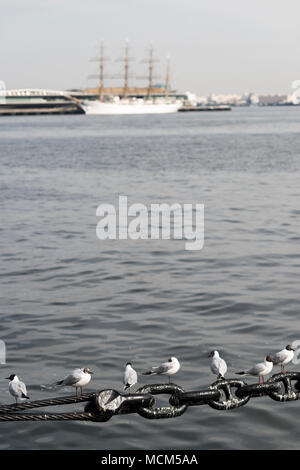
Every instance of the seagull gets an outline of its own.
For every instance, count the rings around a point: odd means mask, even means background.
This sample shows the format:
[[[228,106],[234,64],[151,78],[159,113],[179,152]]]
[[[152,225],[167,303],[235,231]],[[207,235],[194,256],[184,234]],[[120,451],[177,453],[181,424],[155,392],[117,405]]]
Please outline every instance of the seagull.
[[[218,380],[225,379],[225,375],[227,371],[227,365],[224,359],[221,358],[217,350],[212,350],[208,357],[212,357],[211,368],[212,373],[216,375]]]
[[[9,391],[11,395],[15,398],[16,402],[17,404],[18,402],[18,398],[22,398],[29,399],[29,397],[27,394],[26,384],[19,380],[19,379],[16,374],[11,374],[10,376],[6,378],[6,379],[10,380],[9,385]]]
[[[258,376],[259,378],[259,384],[261,384],[261,377],[262,379],[262,383],[264,383],[264,376],[269,374],[272,370],[273,366],[273,361],[272,356],[268,355],[263,362],[255,364],[253,367],[245,371],[235,373],[241,375],[245,375]]]
[[[168,362],[163,363],[159,366],[153,367],[152,366],[150,370],[142,374],[145,375],[167,375],[169,378],[169,384],[170,382],[170,376],[176,373],[177,373],[180,368],[180,364],[177,358],[173,357],[171,357],[168,361]]]
[[[126,365],[123,378],[124,388],[124,390],[130,389],[131,387],[137,383],[138,379],[136,371],[133,368],[131,363],[129,361]]]
[[[274,365],[280,365],[281,367],[281,371],[284,375],[286,373],[285,368],[284,366],[290,362],[293,358],[295,349],[290,345],[287,345],[285,348],[275,354],[273,358]]]
[[[70,386],[72,386],[76,388],[76,397],[77,395],[77,389],[80,388],[81,390],[81,396],[82,394],[82,387],[86,385],[90,382],[91,378],[91,374],[93,374],[93,373],[89,368],[85,367],[86,368],[79,368],[75,369],[72,373],[67,376],[62,380],[55,383],[55,385]]]

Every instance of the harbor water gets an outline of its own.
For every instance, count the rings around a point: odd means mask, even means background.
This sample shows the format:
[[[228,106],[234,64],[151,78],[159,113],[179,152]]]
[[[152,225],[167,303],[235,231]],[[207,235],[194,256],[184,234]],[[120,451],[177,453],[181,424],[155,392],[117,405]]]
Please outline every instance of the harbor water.
[[[210,370],[209,351],[217,348],[228,363],[227,378],[280,350],[287,344],[300,339],[300,295],[299,284],[300,262],[300,107],[235,108],[230,112],[134,116],[60,116],[2,117],[0,121],[0,197],[1,223],[0,253],[1,265],[0,280],[1,338],[6,344],[6,364],[1,364],[0,403],[12,403],[5,378],[13,372],[25,380],[31,400],[72,394],[72,390],[51,386],[75,367],[88,367],[95,372],[86,391],[114,388],[121,391],[124,363],[131,361],[138,373],[173,356],[179,359],[182,368],[172,380],[187,390],[206,389],[215,379]],[[279,403],[264,397],[250,400],[244,407],[229,411],[217,411],[207,406],[189,408],[181,418],[149,421],[135,414],[114,417],[106,423],[72,422],[0,423],[0,449],[299,449],[299,402]],[[126,195],[129,203],[191,203],[205,204],[205,244],[201,251],[186,251],[184,240],[99,240],[96,236],[96,209],[101,202],[117,205],[119,195]],[[167,382],[167,378],[140,377],[139,384]],[[166,405],[168,397],[158,397],[157,405]],[[300,370],[300,364],[291,364],[287,370]],[[52,411],[68,411],[71,407],[61,407]],[[79,404],[70,409],[82,410],[84,405]]]

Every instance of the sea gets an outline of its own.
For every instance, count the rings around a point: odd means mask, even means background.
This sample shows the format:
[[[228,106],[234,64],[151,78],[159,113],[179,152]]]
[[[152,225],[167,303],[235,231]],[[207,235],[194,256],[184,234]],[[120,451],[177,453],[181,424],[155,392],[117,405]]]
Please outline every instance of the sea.
[[[3,348],[0,367],[0,404],[13,403],[5,378],[14,372],[26,383],[31,400],[68,396],[76,390],[53,385],[76,367],[88,367],[95,373],[85,392],[113,389],[122,392],[124,364],[131,361],[138,374],[139,385],[166,383],[167,377],[143,376],[142,372],[175,356],[182,366],[172,381],[188,391],[205,389],[216,380],[210,369],[209,351],[217,349],[228,364],[227,378],[238,378],[234,373],[246,369],[300,338],[300,107],[246,107],[224,112],[200,112],[163,115],[102,116],[82,115],[1,117],[0,124],[0,338]],[[136,414],[114,416],[105,423],[83,422],[0,422],[0,449],[299,449],[299,402],[279,403],[268,397],[252,398],[245,406],[232,410],[218,411],[207,405],[188,408],[182,416],[172,419],[148,420]],[[110,204],[117,208],[120,196],[126,196],[129,204],[143,204],[147,207],[154,203],[204,205],[204,245],[200,250],[186,250],[185,239],[98,239],[96,230],[99,218],[96,213],[100,204]],[[41,410],[58,412],[83,411],[84,403]],[[168,406],[169,395],[158,395],[155,406]],[[287,370],[300,372],[298,352]],[[257,377],[246,377],[245,383],[257,383]],[[275,366],[272,374],[281,370]]]

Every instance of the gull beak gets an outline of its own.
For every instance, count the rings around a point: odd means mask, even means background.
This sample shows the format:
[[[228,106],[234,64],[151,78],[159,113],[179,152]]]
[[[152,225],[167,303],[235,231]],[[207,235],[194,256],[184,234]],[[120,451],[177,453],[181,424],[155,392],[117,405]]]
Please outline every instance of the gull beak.
[[[89,369],[89,374],[93,375],[95,373],[93,372],[90,370]]]
[[[10,377],[9,377],[4,378],[10,380]]]

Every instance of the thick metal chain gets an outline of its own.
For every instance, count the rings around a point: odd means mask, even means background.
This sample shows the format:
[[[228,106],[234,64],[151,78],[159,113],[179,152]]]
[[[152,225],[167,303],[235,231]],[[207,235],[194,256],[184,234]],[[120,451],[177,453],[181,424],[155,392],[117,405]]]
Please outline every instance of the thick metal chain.
[[[216,381],[206,389],[186,392],[182,387],[173,383],[169,384],[160,384],[146,385],[138,389],[136,393],[130,394],[123,394],[111,389],[87,394],[77,397],[73,396],[33,401],[24,403],[7,405],[0,405],[0,422],[17,421],[61,421],[80,420],[100,422],[108,421],[114,415],[137,413],[141,416],[148,419],[157,419],[172,418],[180,416],[191,406],[207,405],[218,410],[230,410],[243,406],[253,398],[267,396],[276,401],[284,402],[298,400],[300,396],[300,372],[288,372],[284,374],[275,374],[266,383],[249,385],[240,379],[229,379]],[[36,414],[20,413],[20,411],[43,407],[64,405],[78,403],[87,401],[84,412]],[[170,394],[169,402],[170,406],[164,407],[155,407],[155,395]]]

